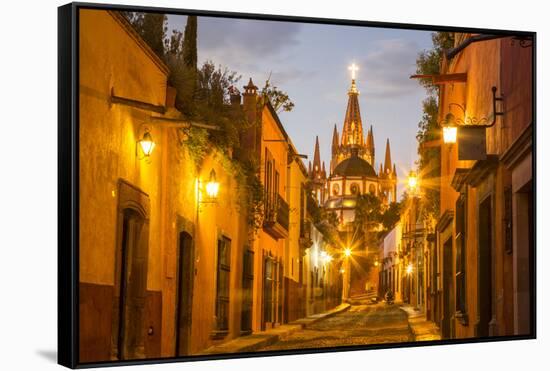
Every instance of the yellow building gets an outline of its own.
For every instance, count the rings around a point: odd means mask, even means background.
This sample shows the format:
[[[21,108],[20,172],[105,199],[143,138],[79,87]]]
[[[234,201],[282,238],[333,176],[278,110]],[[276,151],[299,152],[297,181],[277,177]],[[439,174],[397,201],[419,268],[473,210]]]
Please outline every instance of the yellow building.
[[[212,345],[241,335],[241,310],[247,305],[242,282],[250,249],[248,224],[237,204],[238,184],[223,165],[227,160],[222,153],[213,150],[197,168],[186,148],[186,125],[173,107],[174,93],[167,85],[168,69],[136,33],[119,13],[99,10],[80,10],[80,125],[79,129],[80,163],[80,247],[79,251],[80,361],[166,357],[196,353]],[[218,182],[219,192],[214,198],[215,189],[210,186]],[[181,120],[168,125],[165,119]]]

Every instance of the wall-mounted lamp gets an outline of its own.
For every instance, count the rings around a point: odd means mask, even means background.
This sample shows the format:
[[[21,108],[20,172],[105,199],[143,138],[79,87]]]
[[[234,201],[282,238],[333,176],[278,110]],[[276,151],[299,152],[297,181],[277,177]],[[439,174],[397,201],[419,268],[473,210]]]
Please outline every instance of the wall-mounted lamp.
[[[198,204],[212,204],[217,202],[218,194],[219,194],[220,184],[217,180],[215,171],[216,170],[212,169],[209,176],[209,180],[204,185],[200,178],[197,181],[197,196]],[[206,193],[205,197],[203,197],[202,191]]]
[[[459,143],[458,154],[459,160],[484,160],[486,157],[486,129],[495,125],[497,117],[504,115],[504,111],[497,111],[497,102],[503,102],[503,96],[497,96],[497,89],[494,85],[491,89],[492,93],[492,105],[493,113],[491,123],[487,117],[480,118],[474,117],[466,117],[465,109],[462,105],[455,103],[450,103],[449,108],[454,105],[460,108],[464,115],[463,119],[455,117],[452,113],[448,113],[443,121],[438,124],[442,129],[443,143],[448,144]]]
[[[446,125],[442,126],[443,135],[443,139],[444,143],[448,144],[452,144],[456,143],[457,137],[457,126],[454,126],[450,124]]]
[[[206,192],[208,196],[212,199],[216,199],[218,195],[219,191],[219,182],[217,182],[215,170],[213,168],[210,173],[210,177],[208,182],[206,185]]]
[[[142,139],[141,139],[137,142],[136,151],[136,155],[138,155],[138,151],[137,147],[139,147],[143,156],[142,158],[149,159],[155,147],[155,143],[150,133],[148,128],[146,128],[143,135]]]

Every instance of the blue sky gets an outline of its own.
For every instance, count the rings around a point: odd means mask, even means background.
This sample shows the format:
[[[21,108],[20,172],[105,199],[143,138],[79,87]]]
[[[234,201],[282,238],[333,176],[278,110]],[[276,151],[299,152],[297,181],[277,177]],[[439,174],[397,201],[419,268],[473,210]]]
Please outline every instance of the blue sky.
[[[320,137],[321,159],[329,166],[333,125],[337,124],[340,133],[342,129],[351,77],[347,67],[352,63],[358,64],[357,82],[364,132],[372,125],[374,130],[376,154],[376,170],[383,159],[386,139],[390,139],[392,159],[396,164],[399,178],[403,180],[417,158],[415,137],[418,123],[422,117],[421,103],[426,93],[416,80],[410,80],[409,76],[415,72],[415,61],[419,51],[431,48],[431,36],[429,31],[398,30],[366,27],[310,24],[287,22],[246,20],[208,17],[198,17],[198,53],[199,65],[207,59],[237,72],[243,76],[237,87],[241,90],[251,76],[257,86],[263,86],[270,73],[272,84],[287,92],[295,104],[295,108],[290,112],[281,112],[280,118],[298,151],[312,158],[316,134]],[[173,29],[184,31],[186,16],[168,15],[168,33]],[[399,194],[404,189],[400,185]]]

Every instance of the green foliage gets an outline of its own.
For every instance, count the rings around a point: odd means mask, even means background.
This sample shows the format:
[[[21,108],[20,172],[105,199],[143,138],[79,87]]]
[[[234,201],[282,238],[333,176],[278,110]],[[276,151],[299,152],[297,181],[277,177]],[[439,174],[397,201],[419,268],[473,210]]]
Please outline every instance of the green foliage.
[[[197,16],[193,16],[189,15],[187,21],[184,36],[182,50],[182,54],[183,62],[187,67],[192,68],[197,68]]]
[[[400,219],[401,204],[396,202],[392,202],[389,206],[383,213],[381,218],[383,227],[385,231],[390,231]]]
[[[359,227],[364,228],[368,228],[374,225],[378,224],[382,222],[382,204],[379,198],[373,194],[367,193],[368,194],[363,194],[358,197],[357,200],[355,212],[355,222]]]
[[[434,32],[432,35],[432,41],[433,47],[429,50],[425,50],[419,53],[416,63],[417,67],[417,74],[438,74],[440,71],[440,65],[442,57],[444,51],[454,46],[454,33],[448,32]],[[437,90],[436,86],[433,84],[431,79],[425,78],[427,79],[420,79],[420,82],[430,94],[435,94]]]
[[[269,80],[267,80],[265,85],[261,92],[262,97],[263,96],[268,98],[276,113],[280,113],[282,111],[288,112],[292,110],[295,105],[289,97],[287,93],[279,89],[275,86],[270,84]]]
[[[184,34],[180,31],[173,30],[171,37],[165,40],[166,58],[166,62],[170,68],[171,73],[169,77],[169,82],[171,86],[175,87],[177,91],[176,100],[176,108],[186,116],[192,117],[196,114],[195,109],[195,104],[197,92],[198,79],[197,60],[197,20],[196,16],[188,16]]]
[[[327,242],[338,247],[339,243],[339,235],[337,229],[339,222],[338,217],[335,212],[319,207],[316,200],[313,197],[311,193],[311,183],[306,184],[307,204],[307,210],[312,220],[313,225],[317,228]]]
[[[428,94],[427,98],[423,102],[423,115],[421,120],[418,125],[417,140],[419,144],[418,150],[419,156],[418,165],[422,178],[423,184],[431,184],[431,186],[423,188],[424,193],[423,202],[424,206],[422,209],[426,216],[438,217],[439,211],[439,191],[435,184],[440,176],[440,147],[423,147],[423,144],[435,140],[440,139],[440,130],[438,122],[438,103],[437,99],[438,87],[432,83],[432,79],[420,79],[420,84],[425,87]],[[432,34],[432,49],[423,51],[419,54],[416,62],[418,74],[439,74],[444,51],[454,46],[454,33],[444,32],[436,32]]]

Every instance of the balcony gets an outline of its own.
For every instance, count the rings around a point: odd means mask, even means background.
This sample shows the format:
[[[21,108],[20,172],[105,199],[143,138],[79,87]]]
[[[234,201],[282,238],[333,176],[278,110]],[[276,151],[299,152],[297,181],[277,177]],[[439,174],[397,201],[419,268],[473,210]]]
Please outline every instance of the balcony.
[[[266,201],[265,208],[265,216],[263,226],[264,230],[274,238],[279,239],[288,237],[289,217],[289,207],[279,194],[269,195]]]
[[[305,220],[300,223],[300,231],[299,244],[301,249],[305,251],[305,249],[310,248],[313,242],[311,238],[311,222],[309,221],[305,221]]]

